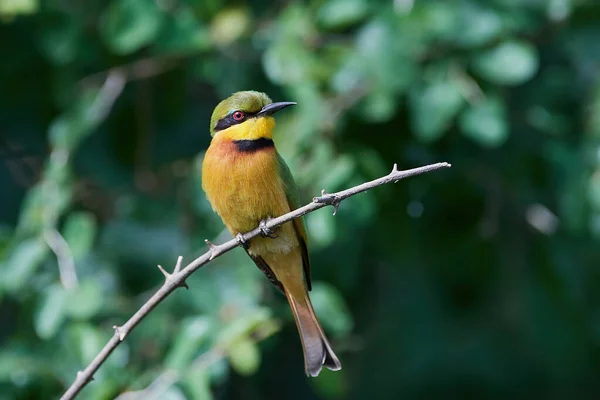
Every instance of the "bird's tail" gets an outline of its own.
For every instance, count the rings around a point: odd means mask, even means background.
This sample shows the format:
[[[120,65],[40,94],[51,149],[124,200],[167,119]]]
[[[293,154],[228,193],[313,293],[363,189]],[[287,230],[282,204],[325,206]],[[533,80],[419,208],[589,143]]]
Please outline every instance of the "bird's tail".
[[[314,377],[318,376],[321,370],[323,365],[331,370],[336,371],[341,369],[341,364],[337,357],[333,351],[325,334],[319,323],[313,308],[306,289],[303,296],[294,296],[290,291],[286,291],[286,295],[295,319],[303,347],[305,363],[305,370],[307,375]]]

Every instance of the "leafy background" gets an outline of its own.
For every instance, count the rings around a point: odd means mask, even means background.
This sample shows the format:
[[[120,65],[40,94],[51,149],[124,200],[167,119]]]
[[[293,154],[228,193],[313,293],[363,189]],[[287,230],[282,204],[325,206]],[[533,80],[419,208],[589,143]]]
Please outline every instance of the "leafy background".
[[[300,345],[287,305],[239,249],[204,267],[189,280],[190,291],[178,290],[156,309],[113,354],[80,396],[85,399],[197,399],[532,398],[595,398],[600,391],[600,95],[600,3],[594,0],[384,0],[237,1],[211,0],[0,0],[0,399],[57,398],[111,336],[113,325],[123,323],[163,282],[156,264],[172,267],[179,254],[187,261],[206,250],[203,239],[221,242],[228,238],[201,191],[199,167],[209,141],[208,120],[217,101],[240,89],[265,90],[275,100],[298,101],[297,107],[279,115],[276,143],[293,170],[306,202],[324,188],[332,192],[387,173],[396,161],[403,169],[446,160],[454,167],[374,190],[344,202],[335,218],[327,208],[307,216],[315,282],[312,300],[345,368],[339,373],[323,372],[318,379],[305,379]]]

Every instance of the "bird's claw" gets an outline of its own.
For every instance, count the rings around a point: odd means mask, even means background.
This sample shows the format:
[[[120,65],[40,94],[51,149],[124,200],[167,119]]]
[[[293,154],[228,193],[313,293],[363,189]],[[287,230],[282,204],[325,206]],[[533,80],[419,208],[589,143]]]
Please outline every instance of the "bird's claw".
[[[263,220],[259,222],[259,227],[261,234],[262,237],[274,239],[278,237],[278,235],[276,235],[272,229],[267,226],[268,218],[267,220]]]
[[[243,247],[246,250],[248,250],[250,246],[248,241],[243,237],[242,233],[238,233],[235,237],[239,245]]]

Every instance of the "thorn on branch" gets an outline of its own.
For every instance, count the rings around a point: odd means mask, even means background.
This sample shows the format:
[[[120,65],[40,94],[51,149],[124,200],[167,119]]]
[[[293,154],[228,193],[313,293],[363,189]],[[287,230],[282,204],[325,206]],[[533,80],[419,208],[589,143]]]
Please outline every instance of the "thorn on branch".
[[[393,175],[399,172],[397,163],[394,163],[393,168],[390,174],[391,175]],[[399,180],[394,180],[394,183],[397,183],[398,181]]]
[[[161,265],[157,265],[158,268],[161,272],[165,278],[165,283],[167,283],[172,279],[173,275],[179,273],[181,270],[181,268],[183,257],[179,255],[176,265],[174,269],[173,274],[167,272]],[[189,287],[186,282],[185,279],[183,282],[178,285],[178,287],[183,287],[187,289],[189,289]]]
[[[84,380],[87,382],[89,382],[94,381],[94,377],[92,376],[86,378],[86,377],[82,375],[84,375],[84,372],[82,371],[78,371],[77,374],[77,379],[81,378],[83,376]]]
[[[113,328],[118,336],[120,341],[123,341],[127,335],[127,333],[123,328],[116,325],[114,325]]]
[[[329,205],[333,205],[334,209],[333,215],[335,216],[337,213],[341,200],[339,197],[334,194],[327,194],[325,190],[323,188],[322,192],[322,196],[313,198],[313,202],[317,203],[321,203]]]
[[[208,245],[210,253],[209,260],[211,260],[217,255],[216,252],[217,246],[215,245],[207,239],[205,239],[205,243]]]
[[[165,278],[165,280],[168,280],[170,278],[171,274],[168,273],[161,265],[157,265],[158,268],[161,272]]]
[[[183,257],[181,256],[179,256],[177,260],[176,265],[174,269],[174,274],[179,273],[181,270],[182,263]]]

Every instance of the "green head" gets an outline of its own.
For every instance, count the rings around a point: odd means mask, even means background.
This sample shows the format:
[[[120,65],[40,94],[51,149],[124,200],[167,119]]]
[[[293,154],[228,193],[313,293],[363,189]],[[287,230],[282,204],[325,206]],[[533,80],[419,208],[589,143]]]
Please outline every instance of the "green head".
[[[250,118],[258,118],[271,115],[280,110],[288,106],[296,104],[292,102],[283,102],[273,103],[271,99],[264,93],[255,91],[241,91],[235,93],[228,98],[220,102],[213,111],[210,124],[210,132],[212,137],[216,133],[233,125],[242,123]]]

